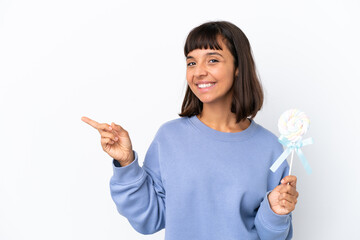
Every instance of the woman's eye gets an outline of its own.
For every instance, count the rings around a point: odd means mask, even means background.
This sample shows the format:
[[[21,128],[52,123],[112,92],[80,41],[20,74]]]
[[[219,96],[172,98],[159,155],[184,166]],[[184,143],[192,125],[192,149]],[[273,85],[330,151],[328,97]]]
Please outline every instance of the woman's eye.
[[[211,63],[218,62],[219,62],[219,61],[215,59],[211,59],[210,61]]]
[[[192,62],[190,62],[186,64],[188,65],[186,66],[192,66],[196,63]]]

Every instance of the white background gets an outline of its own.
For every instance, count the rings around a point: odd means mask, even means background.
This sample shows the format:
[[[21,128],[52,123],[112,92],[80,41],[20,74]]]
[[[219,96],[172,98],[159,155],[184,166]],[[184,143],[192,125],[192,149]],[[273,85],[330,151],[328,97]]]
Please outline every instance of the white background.
[[[295,107],[305,112],[312,121],[306,137],[313,137],[315,144],[302,148],[313,170],[313,175],[307,175],[298,158],[294,161],[293,172],[298,178],[299,200],[293,213],[294,235],[295,240],[336,239],[360,239],[358,227],[360,184],[358,145],[359,127],[359,59],[360,54],[359,15],[360,5],[358,1],[288,1],[162,1],[82,1],[78,0],[46,1],[12,1],[0,0],[0,239],[8,240],[13,239],[163,239],[164,230],[152,235],[142,235],[133,230],[126,218],[118,214],[110,196],[109,181],[112,174],[111,158],[101,149],[99,132],[80,120],[83,115],[100,122],[114,122],[123,126],[129,133],[141,165],[147,149],[161,123],[178,117],[186,85],[183,45],[190,30],[206,21],[215,20],[227,20],[239,26],[248,37],[265,91],[264,106],[254,120],[278,135],[277,120],[285,110]]]

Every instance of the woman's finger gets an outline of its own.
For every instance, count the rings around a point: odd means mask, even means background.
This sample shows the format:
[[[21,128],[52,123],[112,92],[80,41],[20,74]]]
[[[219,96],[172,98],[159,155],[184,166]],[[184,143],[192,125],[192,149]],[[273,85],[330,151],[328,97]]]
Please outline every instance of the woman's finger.
[[[96,129],[101,133],[103,131],[111,132],[112,130],[112,129],[109,124],[105,123],[99,123],[91,119],[86,117],[82,117],[81,120],[85,122]]]
[[[91,119],[84,116],[80,119],[83,121],[96,129],[98,129],[99,123]]]
[[[106,123],[101,123],[103,124],[99,124],[98,127],[99,132],[103,131],[112,132],[113,130],[110,125]]]
[[[110,144],[114,144],[114,140],[113,142],[110,138],[101,138],[101,145]]]
[[[294,196],[298,195],[297,194],[296,188],[290,185],[281,185],[284,187],[280,188],[279,192],[282,194],[282,193],[286,193],[290,194]]]
[[[297,203],[297,199],[296,196],[286,193],[283,193],[279,195],[279,200],[280,202],[284,200],[288,201],[288,202],[296,204]]]
[[[114,141],[117,141],[118,139],[118,138],[115,133],[108,132],[104,131],[101,132],[101,137],[104,138],[109,138]]]
[[[119,136],[127,136],[128,134],[128,132],[119,125],[116,124],[112,122],[111,125],[112,128],[116,131]]]
[[[280,201],[279,200],[280,206],[281,206],[288,210],[290,212],[292,212],[295,208],[295,204],[288,201],[284,199]]]
[[[101,129],[103,131],[111,131],[111,129],[109,129],[110,125],[106,123],[99,123],[91,119],[86,117],[82,117],[81,119],[88,124],[98,130],[99,130],[100,133]]]
[[[296,188],[297,178],[297,177],[293,175],[289,175],[285,177],[281,180],[282,185],[283,184],[288,184]]]

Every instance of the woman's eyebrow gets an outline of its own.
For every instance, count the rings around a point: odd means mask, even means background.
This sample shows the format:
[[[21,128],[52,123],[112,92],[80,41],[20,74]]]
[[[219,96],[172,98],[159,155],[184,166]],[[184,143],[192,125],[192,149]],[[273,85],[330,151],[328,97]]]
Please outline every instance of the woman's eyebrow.
[[[218,55],[222,57],[223,57],[220,53],[216,52],[210,52],[205,55]]]
[[[210,56],[213,55],[217,55],[223,57],[220,53],[216,52],[209,52],[204,55]],[[189,55],[185,58],[188,59],[193,59],[194,57]]]

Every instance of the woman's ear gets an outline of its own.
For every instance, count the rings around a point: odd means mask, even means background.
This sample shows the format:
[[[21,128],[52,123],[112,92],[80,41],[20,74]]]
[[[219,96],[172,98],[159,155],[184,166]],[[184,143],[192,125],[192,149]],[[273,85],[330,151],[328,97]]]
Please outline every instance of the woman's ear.
[[[239,72],[237,67],[235,71],[235,76],[237,77]]]

